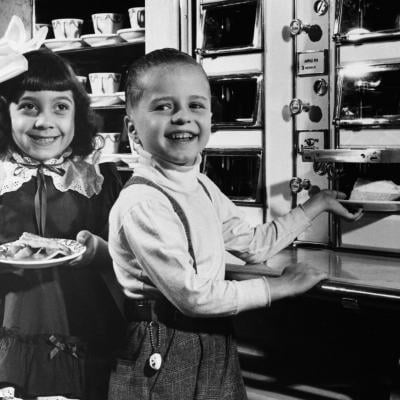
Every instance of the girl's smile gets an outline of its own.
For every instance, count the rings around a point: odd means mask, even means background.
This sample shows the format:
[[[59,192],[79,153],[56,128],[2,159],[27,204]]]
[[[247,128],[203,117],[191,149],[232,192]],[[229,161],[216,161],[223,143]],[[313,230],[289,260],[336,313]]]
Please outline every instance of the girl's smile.
[[[25,153],[31,157],[39,161],[43,161],[60,156],[68,147],[72,142],[74,135],[75,106],[72,91],[45,91],[28,91],[24,92],[18,102],[10,104],[10,112],[13,130],[12,133],[16,145]]]

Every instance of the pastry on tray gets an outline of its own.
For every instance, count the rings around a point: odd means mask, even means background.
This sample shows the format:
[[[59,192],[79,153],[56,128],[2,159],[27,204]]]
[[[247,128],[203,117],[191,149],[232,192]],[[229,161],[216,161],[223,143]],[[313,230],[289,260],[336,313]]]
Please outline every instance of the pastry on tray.
[[[23,260],[27,259],[34,260],[48,260],[54,258],[67,256],[72,254],[72,250],[58,239],[46,238],[36,235],[30,233],[24,232],[19,239],[13,242],[9,243],[0,250],[0,257],[3,258],[17,260]]]
[[[400,185],[396,185],[393,181],[389,180],[385,180],[371,181],[358,178],[355,183],[352,192],[351,192],[349,200],[366,201],[394,201],[400,199]]]

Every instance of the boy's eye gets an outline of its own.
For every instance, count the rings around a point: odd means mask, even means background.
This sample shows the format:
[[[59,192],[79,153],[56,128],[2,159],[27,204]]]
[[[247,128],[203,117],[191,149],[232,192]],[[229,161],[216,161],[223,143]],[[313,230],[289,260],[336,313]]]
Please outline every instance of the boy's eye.
[[[197,102],[193,103],[191,103],[190,106],[190,108],[195,109],[204,109],[206,108],[204,104]]]
[[[165,111],[170,110],[172,109],[172,105],[167,103],[162,103],[164,104],[160,104],[156,105],[155,110],[158,111]]]

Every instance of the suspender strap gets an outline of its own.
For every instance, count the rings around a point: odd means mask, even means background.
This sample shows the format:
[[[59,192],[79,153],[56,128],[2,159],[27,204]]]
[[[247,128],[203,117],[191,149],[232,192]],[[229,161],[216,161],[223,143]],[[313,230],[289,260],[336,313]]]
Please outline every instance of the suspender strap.
[[[206,194],[209,198],[212,203],[212,198],[209,191],[208,190],[204,184],[199,178],[198,181],[198,182],[205,192]]]
[[[190,232],[189,225],[186,215],[181,207],[177,201],[162,188],[158,185],[146,178],[139,176],[132,176],[125,185],[125,188],[133,184],[141,184],[146,185],[152,187],[162,193],[170,202],[172,206],[174,211],[177,215],[183,224],[188,243],[188,249],[189,253],[193,260],[193,268],[197,274],[197,266],[193,248],[192,243]],[[199,180],[200,185],[202,186],[210,200],[211,200],[210,194],[203,183]]]

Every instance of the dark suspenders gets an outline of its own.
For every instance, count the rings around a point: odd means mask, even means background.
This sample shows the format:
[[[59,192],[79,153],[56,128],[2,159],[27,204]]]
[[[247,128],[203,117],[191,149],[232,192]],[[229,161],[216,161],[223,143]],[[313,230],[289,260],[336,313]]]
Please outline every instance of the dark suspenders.
[[[193,260],[193,268],[197,274],[197,266],[191,239],[189,224],[185,213],[182,208],[176,200],[161,187],[148,179],[140,176],[132,176],[125,185],[125,188],[133,184],[141,184],[146,185],[152,187],[162,193],[170,202],[175,212],[183,224],[188,243],[188,249],[189,253]],[[211,196],[208,190],[205,186],[203,182],[202,183],[199,178],[198,181],[208,197],[212,200]]]

